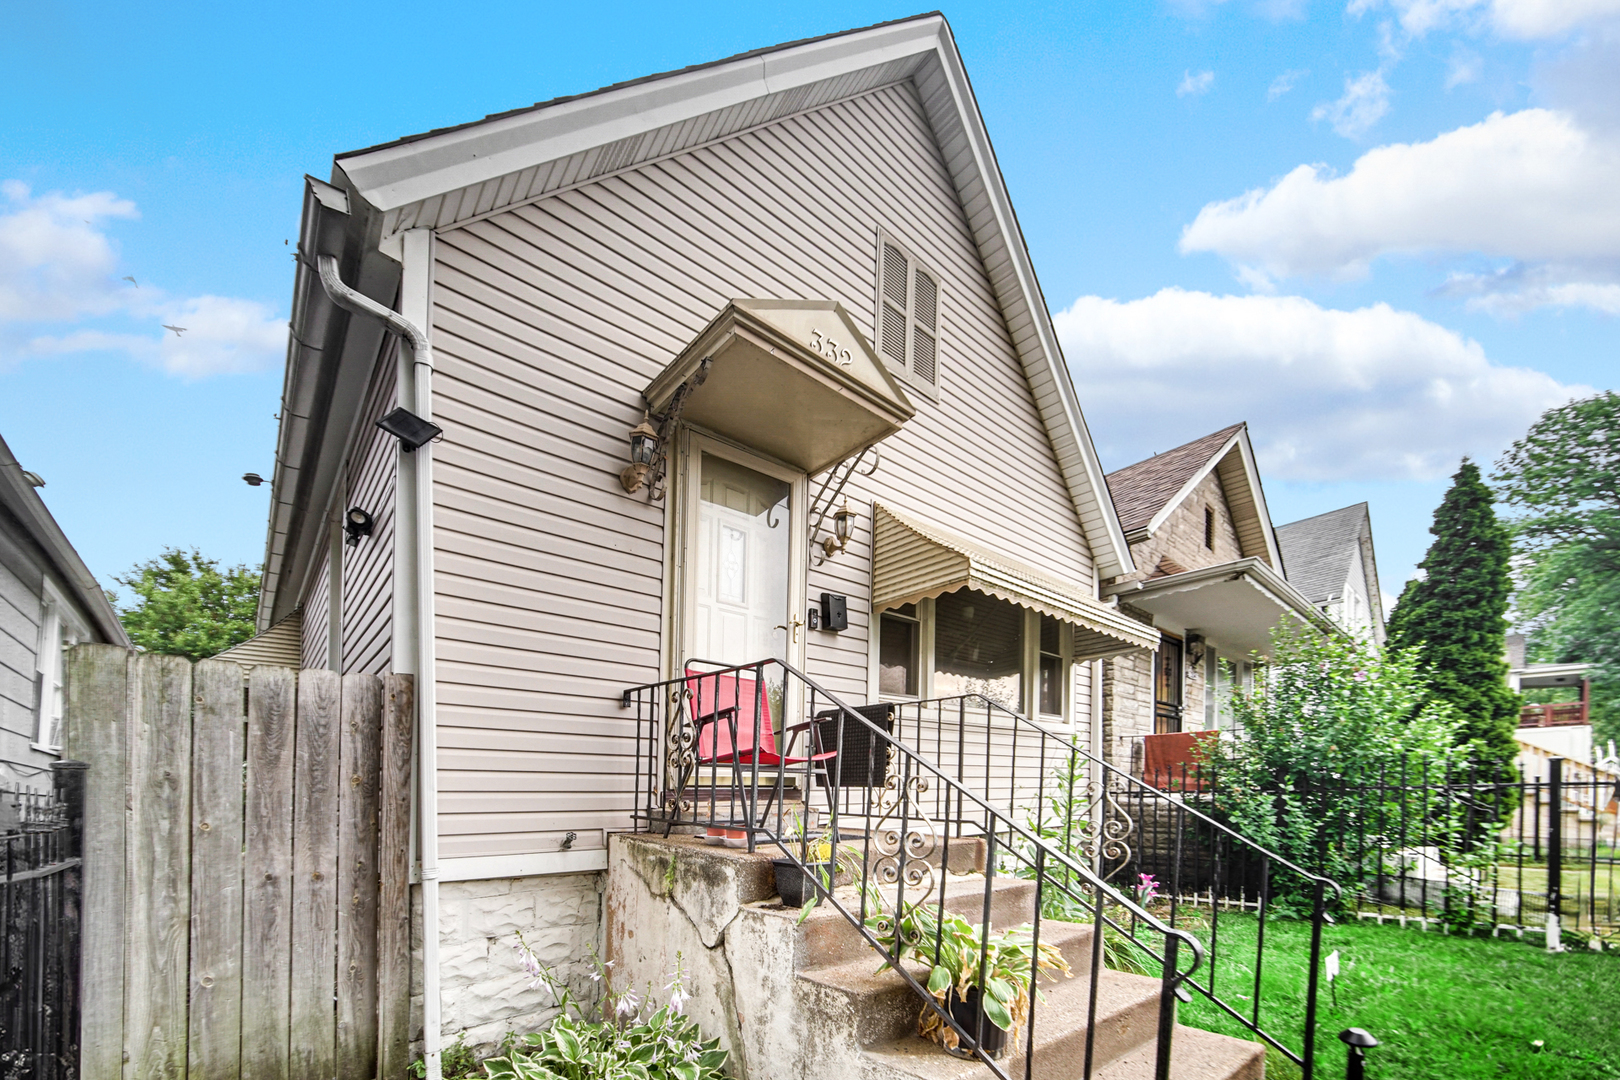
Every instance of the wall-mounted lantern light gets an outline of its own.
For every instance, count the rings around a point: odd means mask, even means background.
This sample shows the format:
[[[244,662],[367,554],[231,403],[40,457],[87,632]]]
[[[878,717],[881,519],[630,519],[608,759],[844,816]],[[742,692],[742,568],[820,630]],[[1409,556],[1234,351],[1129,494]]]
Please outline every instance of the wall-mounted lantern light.
[[[621,484],[627,493],[633,493],[647,485],[652,474],[660,442],[658,430],[650,424],[650,417],[644,415],[643,421],[629,432],[630,462],[620,473]]]
[[[412,452],[443,435],[442,428],[402,407],[398,407],[377,421],[377,426],[400,441],[402,451]]]
[[[344,520],[344,528],[347,535],[347,546],[358,546],[360,538],[370,536],[374,528],[374,519],[368,512],[359,507],[352,507],[346,512]]]
[[[853,521],[856,515],[846,502],[833,514],[834,535],[826,538],[822,544],[825,557],[829,558],[845,549],[852,533]]]

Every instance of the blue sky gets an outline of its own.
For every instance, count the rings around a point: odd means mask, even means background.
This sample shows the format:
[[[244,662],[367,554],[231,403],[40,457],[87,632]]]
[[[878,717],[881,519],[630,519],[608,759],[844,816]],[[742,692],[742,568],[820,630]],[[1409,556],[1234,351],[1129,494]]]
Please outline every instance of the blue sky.
[[[1620,319],[1620,0],[1189,0],[1063,6],[960,5],[948,9],[1105,466],[1114,469],[1241,419],[1250,421],[1275,522],[1371,501],[1385,591],[1395,594],[1427,546],[1429,518],[1462,454],[1490,460],[1544,408],[1616,381]],[[103,582],[166,545],[194,546],[231,564],[262,559],[267,489],[248,489],[240,473],[271,471],[302,174],[328,177],[335,152],[765,45],[914,14],[894,4],[736,5],[480,4],[475,20],[441,4],[69,5],[48,2],[9,9],[0,73],[0,430],[24,465],[46,477],[45,500]]]

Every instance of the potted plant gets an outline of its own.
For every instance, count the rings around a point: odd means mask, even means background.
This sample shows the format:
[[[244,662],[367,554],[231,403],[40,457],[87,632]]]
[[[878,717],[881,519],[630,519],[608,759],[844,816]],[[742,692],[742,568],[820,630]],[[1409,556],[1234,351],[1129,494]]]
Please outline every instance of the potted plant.
[[[803,920],[820,900],[815,884],[818,880],[825,891],[832,889],[835,874],[840,870],[854,870],[860,866],[860,859],[851,851],[838,847],[831,832],[814,832],[814,816],[807,821],[796,814],[790,816],[780,842],[783,849],[796,854],[802,849],[802,858],[773,858],[777,889],[785,907],[801,907]],[[815,834],[806,838],[807,827]]]
[[[999,1057],[1027,1018],[1036,969],[1050,977],[1073,976],[1069,964],[1057,948],[1047,943],[1036,948],[1030,923],[996,932],[949,911],[942,913],[926,901],[908,905],[897,918],[882,914],[869,918],[867,924],[887,952],[899,959],[929,966],[927,990],[966,1034],[965,1038],[932,1007],[924,1007],[919,1019],[919,1034],[942,1045],[949,1052],[962,1057],[972,1056],[976,1037],[986,1057]]]

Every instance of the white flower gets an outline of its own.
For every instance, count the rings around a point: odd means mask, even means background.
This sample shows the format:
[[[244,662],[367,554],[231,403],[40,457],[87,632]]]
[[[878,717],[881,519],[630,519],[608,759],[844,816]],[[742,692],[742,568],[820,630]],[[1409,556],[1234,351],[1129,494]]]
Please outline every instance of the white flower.
[[[634,991],[628,990],[620,996],[615,1006],[615,1013],[620,1018],[628,1018],[634,1016],[638,1011],[640,1003]]]
[[[677,983],[672,986],[670,998],[670,1009],[677,1014],[683,1013],[685,1004],[693,996],[685,992],[683,987]]]

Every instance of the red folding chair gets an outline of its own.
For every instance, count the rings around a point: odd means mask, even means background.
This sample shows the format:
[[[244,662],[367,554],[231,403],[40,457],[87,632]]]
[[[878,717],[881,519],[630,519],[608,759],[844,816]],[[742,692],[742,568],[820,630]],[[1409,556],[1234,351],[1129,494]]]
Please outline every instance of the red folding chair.
[[[812,720],[786,728],[787,754],[778,753],[768,688],[750,673],[733,671],[711,674],[687,664],[686,671],[690,713],[697,733],[696,758],[698,766],[732,766],[733,809],[744,800],[743,770],[758,766],[759,771],[772,770],[773,782],[760,822],[764,822],[773,801],[781,791],[788,768],[810,763],[812,775],[821,777],[831,799],[825,762],[837,756],[837,750],[819,752],[819,730]],[[807,756],[792,755],[799,735],[809,729],[816,750]]]

